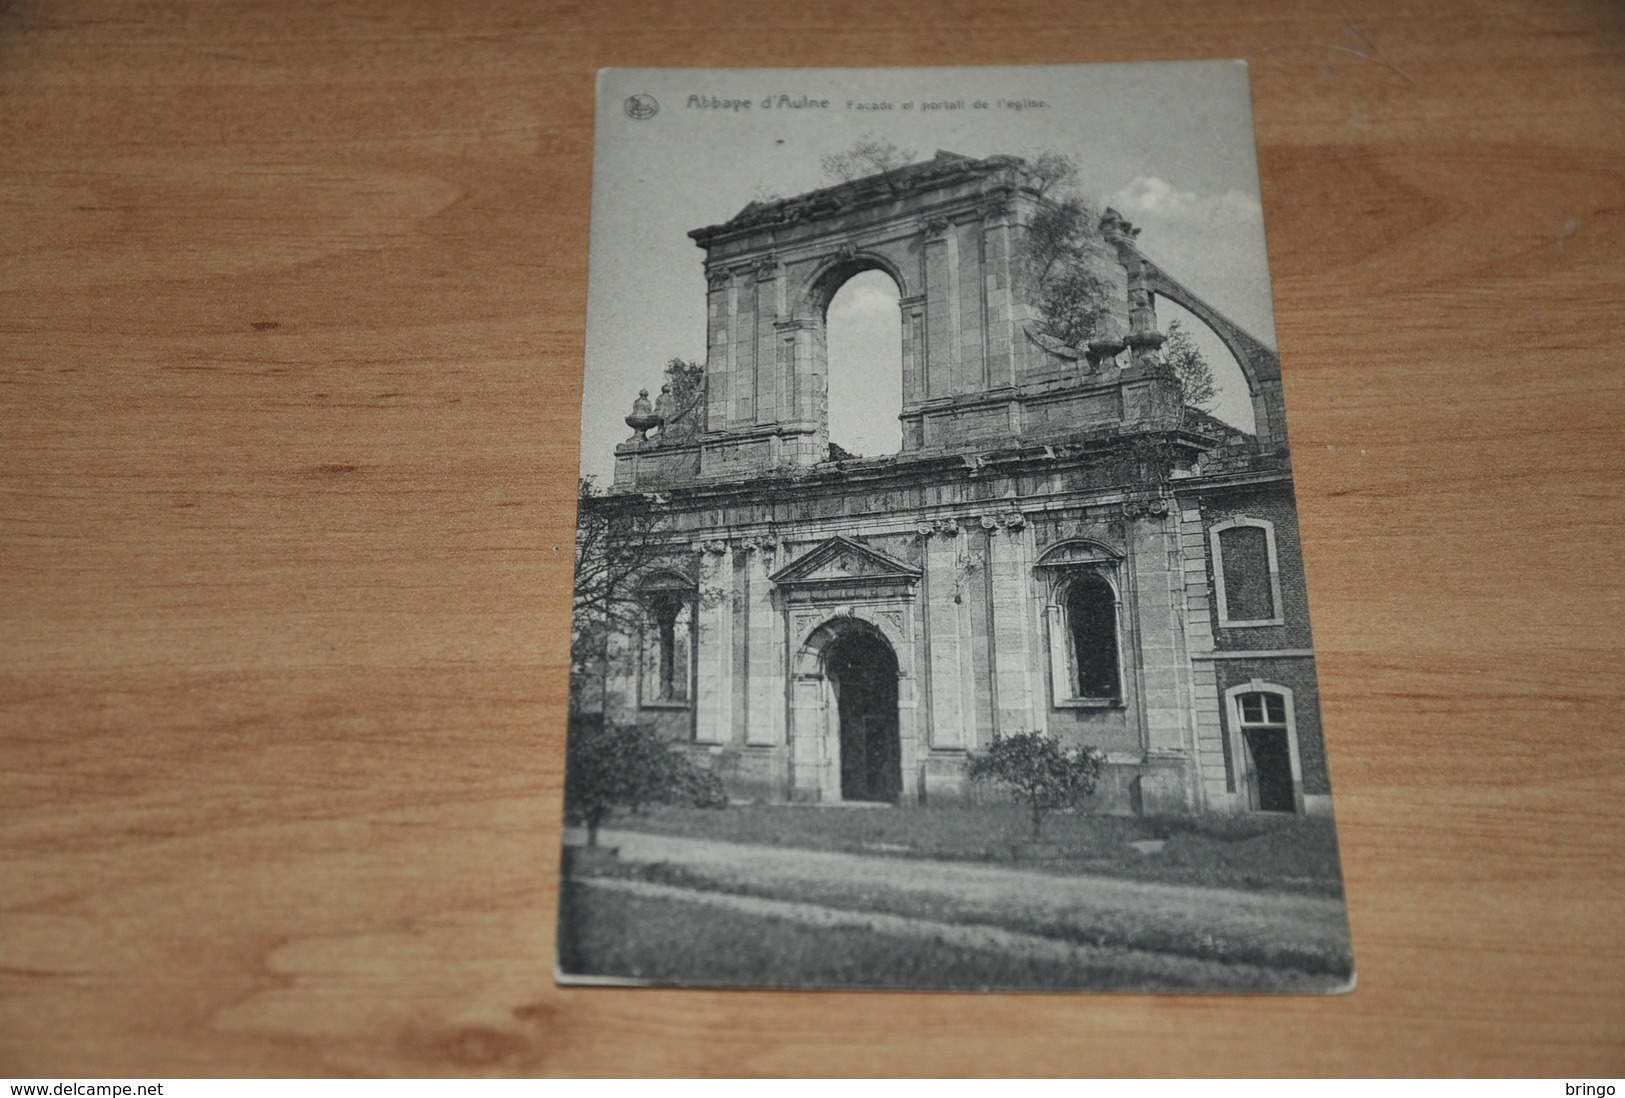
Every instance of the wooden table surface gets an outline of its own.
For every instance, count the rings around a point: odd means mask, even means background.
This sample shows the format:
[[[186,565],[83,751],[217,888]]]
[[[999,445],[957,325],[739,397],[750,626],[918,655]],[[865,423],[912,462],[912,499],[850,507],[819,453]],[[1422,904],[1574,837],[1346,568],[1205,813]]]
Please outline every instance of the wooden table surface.
[[[1625,372],[1625,8],[1610,0],[1390,3],[821,2],[301,4],[0,4],[0,1075],[485,1074],[1619,1074],[1625,1070],[1625,721],[1622,698]],[[582,335],[594,69],[607,65],[772,66],[1050,63],[1215,57],[1250,60],[1279,332],[1360,989],[1331,999],[561,991],[550,976]]]

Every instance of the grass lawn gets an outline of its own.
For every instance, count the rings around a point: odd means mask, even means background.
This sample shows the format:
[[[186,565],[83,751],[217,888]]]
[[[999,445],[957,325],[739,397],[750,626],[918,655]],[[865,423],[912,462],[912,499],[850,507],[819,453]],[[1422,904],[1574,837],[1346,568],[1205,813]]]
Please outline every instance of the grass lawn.
[[[1283,990],[1303,986],[1303,974],[1279,973],[1141,954],[1065,962],[851,927],[810,926],[680,900],[625,895],[594,889],[589,882],[564,882],[561,891],[559,961],[564,973],[631,979],[659,985],[876,989],[939,988],[1031,990]]]
[[[1343,894],[1333,820],[1269,815],[1238,817],[1156,818],[1053,814],[1045,822],[1044,839],[1061,845],[1061,859],[1027,864],[1030,868],[1065,874],[1087,873],[1143,880],[1335,896]],[[780,805],[733,805],[723,809],[659,808],[641,816],[617,816],[609,826],[631,830],[715,840],[894,856],[996,863],[1013,861],[1011,843],[1028,838],[1030,824],[1025,808],[1012,804],[910,808]],[[1131,843],[1162,840],[1162,849],[1147,854]]]

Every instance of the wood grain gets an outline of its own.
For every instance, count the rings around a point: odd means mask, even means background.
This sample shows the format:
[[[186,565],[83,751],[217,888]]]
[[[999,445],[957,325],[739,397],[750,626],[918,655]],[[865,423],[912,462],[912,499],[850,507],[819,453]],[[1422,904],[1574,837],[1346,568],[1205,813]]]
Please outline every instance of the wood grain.
[[[1625,10],[1607,0],[1145,3],[550,3],[8,4],[0,15],[0,859],[0,1074],[52,1076],[303,1074],[1619,1074],[1625,1070],[1625,730],[1621,301],[1625,299]],[[684,993],[555,988],[551,971],[569,554],[584,304],[593,73],[599,65],[893,65],[1103,61],[1218,56],[1249,59],[1304,538],[1361,988],[1338,999]]]

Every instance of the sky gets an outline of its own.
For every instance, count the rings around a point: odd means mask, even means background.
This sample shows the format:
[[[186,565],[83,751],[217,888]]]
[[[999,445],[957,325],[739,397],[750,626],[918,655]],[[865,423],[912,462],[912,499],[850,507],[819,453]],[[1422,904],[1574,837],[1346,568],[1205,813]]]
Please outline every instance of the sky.
[[[831,183],[819,161],[869,133],[928,158],[940,149],[975,157],[1063,152],[1078,160],[1083,191],[1141,226],[1140,249],[1213,306],[1272,347],[1275,341],[1246,69],[1239,61],[1119,65],[925,69],[605,70],[599,73],[583,415],[583,472],[607,481],[613,473],[613,447],[631,434],[623,421],[640,387],[658,393],[664,364],[673,357],[704,360],[706,332],[704,253],[686,234],[693,229],[727,221],[754,198],[797,195]],[[849,282],[830,309],[832,438],[856,452],[895,450],[896,425],[846,427],[845,405],[877,405],[839,384],[840,376],[873,377],[885,364],[897,325],[895,290],[883,276]],[[1204,326],[1186,317],[1219,377],[1222,418],[1251,427],[1239,370]],[[1182,312],[1158,302],[1162,327]],[[857,349],[837,353],[844,329]]]

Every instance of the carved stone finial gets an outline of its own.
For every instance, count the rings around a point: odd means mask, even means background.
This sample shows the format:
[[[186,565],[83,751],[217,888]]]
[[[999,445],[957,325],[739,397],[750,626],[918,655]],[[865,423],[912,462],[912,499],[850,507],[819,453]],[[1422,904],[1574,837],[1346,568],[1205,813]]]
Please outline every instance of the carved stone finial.
[[[1099,226],[1104,236],[1115,244],[1131,244],[1141,231],[1125,219],[1115,209],[1108,207],[1101,216]]]
[[[651,429],[660,426],[663,421],[661,417],[655,413],[653,407],[648,399],[648,389],[640,389],[638,398],[634,402],[631,414],[625,417],[625,423],[635,431],[633,439],[640,442],[647,441],[647,432]]]

